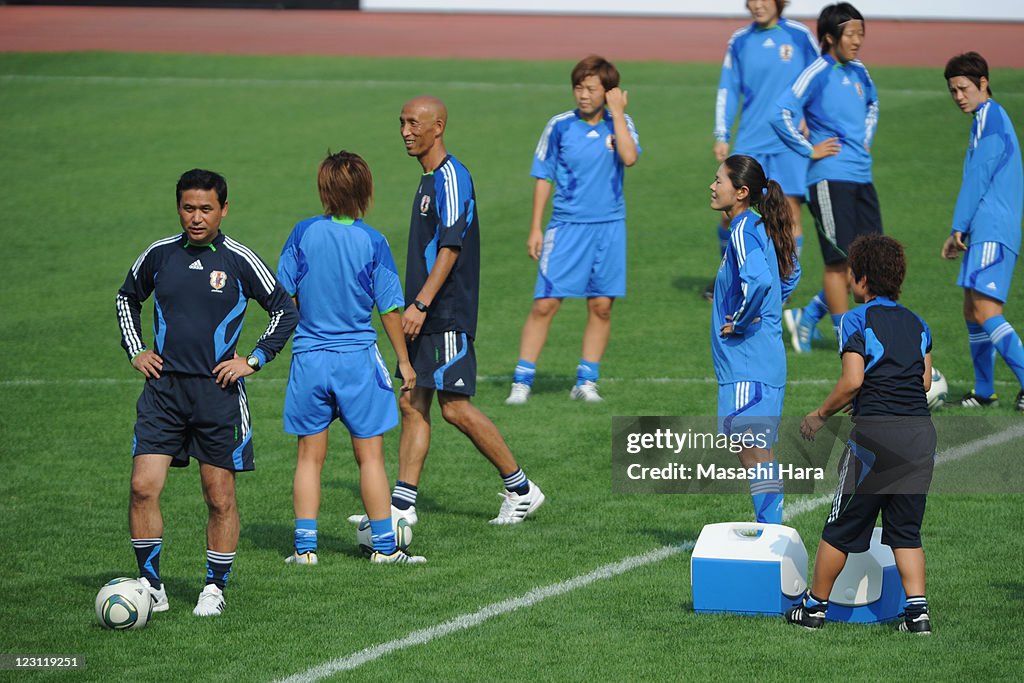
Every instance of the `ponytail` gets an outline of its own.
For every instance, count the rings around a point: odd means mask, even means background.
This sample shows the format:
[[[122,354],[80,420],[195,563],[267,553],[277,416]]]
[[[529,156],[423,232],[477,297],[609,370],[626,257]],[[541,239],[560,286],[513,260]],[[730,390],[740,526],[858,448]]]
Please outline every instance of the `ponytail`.
[[[766,232],[774,244],[781,279],[785,279],[792,275],[795,269],[796,255],[796,247],[792,232],[792,225],[793,221],[789,205],[780,185],[774,180],[768,180],[767,185],[758,201],[753,202],[754,206],[758,208],[762,216]]]

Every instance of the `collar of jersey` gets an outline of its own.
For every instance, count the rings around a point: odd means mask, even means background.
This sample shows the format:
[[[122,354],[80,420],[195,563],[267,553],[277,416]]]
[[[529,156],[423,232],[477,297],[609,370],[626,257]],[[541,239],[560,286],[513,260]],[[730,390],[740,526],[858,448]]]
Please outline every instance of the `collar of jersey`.
[[[591,124],[585,121],[582,117],[578,108],[577,107],[574,111],[577,120],[583,123],[588,126],[593,127],[597,125],[597,123]],[[607,121],[611,119],[611,115],[607,108],[603,109],[601,121]]]
[[[225,237],[223,232],[219,231],[217,235],[210,243],[202,245],[191,243],[186,233],[182,233],[183,240],[182,248],[208,248],[215,252],[218,246],[223,243]]]
[[[776,20],[776,24],[772,26],[767,28],[763,28],[759,26],[756,22],[752,22],[752,27],[755,32],[765,32],[770,31],[781,28],[780,26],[781,20],[781,16]]]
[[[424,172],[422,176],[427,176],[432,175],[439,169],[451,158],[451,154],[447,154],[444,158],[437,166],[437,167],[430,171]]]
[[[346,216],[330,216],[330,220],[334,223],[345,225],[353,225],[356,220]]]
[[[898,304],[890,298],[884,296],[876,295],[871,301],[866,303],[865,305],[897,306]]]
[[[985,109],[993,101],[990,96],[989,99],[982,103],[976,108],[972,114],[975,117]]]

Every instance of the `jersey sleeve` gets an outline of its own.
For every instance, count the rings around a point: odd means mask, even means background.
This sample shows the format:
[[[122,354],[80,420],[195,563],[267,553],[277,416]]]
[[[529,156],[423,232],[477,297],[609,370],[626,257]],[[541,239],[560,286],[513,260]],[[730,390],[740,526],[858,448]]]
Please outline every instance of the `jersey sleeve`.
[[[551,119],[545,127],[536,148],[531,169],[531,176],[540,179],[551,181],[555,180],[561,132],[561,128],[557,125],[560,118],[556,116]]]
[[[972,137],[969,144],[975,146],[973,151],[969,151],[964,163],[963,179],[954,210],[952,226],[952,232],[970,233],[971,224],[985,194],[989,189],[997,166],[1006,154],[1006,145],[1001,136],[992,134],[983,129],[975,133],[972,129]],[[981,125],[976,119],[975,125]]]
[[[404,299],[400,280],[394,258],[387,240],[381,235],[375,241],[375,248],[373,272],[373,288],[375,305],[379,313],[383,314],[396,309],[401,309],[404,305]]]
[[[799,261],[794,254],[793,263],[794,270],[789,277],[783,279],[781,283],[781,300],[784,302],[788,300],[790,296],[797,286],[800,280],[802,272]]]
[[[466,231],[472,222],[475,209],[472,181],[468,173],[450,164],[446,164],[437,172],[435,200],[435,207],[438,217],[438,249],[443,248],[461,249]]]
[[[277,270],[277,278],[281,285],[292,297],[298,292],[299,284],[307,271],[307,265],[301,249],[301,241],[297,225],[288,238],[281,252]]]
[[[730,131],[737,112],[740,95],[740,73],[735,48],[737,35],[733,34],[729,41],[722,66],[716,99],[714,137],[716,141],[729,143],[730,138]]]
[[[753,236],[741,228],[732,231],[730,237],[736,258],[743,297],[738,307],[732,314],[733,332],[741,336],[760,314],[760,308],[771,287],[771,276],[765,252]]]
[[[813,152],[813,146],[800,131],[799,124],[804,117],[804,109],[807,101],[817,94],[823,86],[824,78],[820,77],[820,63],[816,61],[801,73],[792,86],[784,91],[777,103],[775,115],[770,124],[783,143],[803,157],[810,158]]]
[[[624,114],[625,120],[629,134],[635,144],[638,157],[642,154],[642,148],[640,144],[640,137],[633,120],[631,116],[627,114]]]
[[[849,352],[859,354],[867,360],[867,356],[863,316],[848,312],[841,319],[839,329],[839,356]]]
[[[297,325],[299,316],[292,298],[263,261],[253,252],[246,247],[239,245],[237,251],[239,258],[242,288],[245,297],[257,301],[269,314],[268,326],[257,341],[253,354],[260,358],[260,365],[268,364],[281,351]]]
[[[142,336],[141,313],[142,304],[151,294],[155,285],[155,277],[159,252],[151,247],[140,255],[129,271],[124,282],[116,295],[116,306],[117,318],[121,334],[121,343],[130,360],[147,348]]]
[[[879,106],[877,90],[866,68],[864,68],[863,73],[865,84],[865,98],[867,105],[867,112],[865,120],[865,133],[864,146],[870,149],[877,127],[879,112]]]

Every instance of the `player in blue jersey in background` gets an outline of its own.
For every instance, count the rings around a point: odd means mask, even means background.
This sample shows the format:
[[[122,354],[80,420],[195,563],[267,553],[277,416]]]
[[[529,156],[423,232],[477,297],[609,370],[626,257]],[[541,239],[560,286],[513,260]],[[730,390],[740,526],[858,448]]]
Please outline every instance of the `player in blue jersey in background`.
[[[206,584],[192,613],[197,616],[219,616],[225,607],[224,591],[235,557],[240,532],[235,473],[255,469],[250,412],[244,378],[259,370],[280,352],[299,319],[293,302],[265,263],[249,248],[222,233],[219,226],[228,213],[228,187],[223,175],[196,168],[181,175],[176,186],[177,210],[182,232],[154,242],[136,259],[116,297],[116,309],[124,347],[133,367],[147,379],[138,403],[133,446],[129,524],[141,580],[152,594],[154,611],[166,611],[170,606],[160,573],[164,523],[159,502],[170,466],[187,467],[192,457],[199,461],[201,485],[208,510]],[[271,316],[267,327],[248,357],[239,357],[235,352],[248,299],[255,299]],[[154,302],[154,347],[150,349],[144,344],[141,325],[141,304],[152,295]]]
[[[405,308],[401,319],[417,381],[416,387],[399,398],[402,421],[399,474],[392,496],[393,513],[413,525],[418,519],[415,507],[422,470],[429,450],[431,433],[431,405],[436,394],[443,419],[459,429],[497,470],[505,485],[499,514],[489,522],[502,525],[521,523],[544,503],[545,497],[539,486],[527,478],[496,425],[472,403],[476,382],[476,361],[474,343],[476,337],[480,278],[480,226],[474,184],[468,169],[445,148],[444,137],[448,120],[447,107],[437,97],[419,96],[404,104],[400,116],[400,131],[408,155],[417,159],[423,171],[412,207],[406,267]]]
[[[993,381],[995,358],[997,351],[1015,374],[1022,387],[1015,400],[1015,410],[1024,411],[1024,351],[1020,337],[1003,315],[1004,304],[1009,294],[1014,267],[1020,250],[1022,213],[1024,206],[1024,174],[1020,148],[1014,128],[1005,110],[991,98],[987,63],[979,53],[969,52],[949,59],[944,75],[954,102],[973,118],[963,170],[962,184],[953,215],[952,230],[942,249],[943,258],[955,259],[966,251],[957,282],[964,290],[963,312],[967,327],[970,351],[975,370],[975,386],[959,403],[965,407],[993,406],[997,400]]]
[[[730,132],[736,113],[740,112],[740,121],[732,153],[748,155],[758,160],[767,175],[779,183],[789,202],[797,254],[801,252],[803,241],[800,206],[806,191],[807,158],[789,148],[778,138],[770,124],[779,97],[808,65],[819,57],[819,47],[805,24],[781,17],[788,0],[748,0],[746,6],[754,22],[735,32],[730,39],[722,66],[716,101],[713,153],[719,163],[729,155]],[[729,240],[728,222],[724,218],[717,229],[722,255]],[[705,292],[705,298],[712,298],[713,282]]]
[[[375,306],[398,360],[403,393],[415,387],[415,373],[410,363],[401,326],[401,312],[404,302],[398,271],[386,238],[361,219],[372,201],[373,183],[370,170],[362,157],[344,150],[327,156],[319,166],[317,181],[324,214],[298,222],[283,247],[277,277],[299,306],[299,321],[293,343],[292,360],[284,407],[285,432],[297,435],[297,463],[293,488],[295,520],[295,550],[286,562],[307,565],[317,564],[317,520],[320,504],[321,474],[328,450],[329,425],[337,418],[347,427],[360,474],[360,489],[370,526],[373,546],[370,562],[384,563],[424,562],[421,556],[410,557],[396,546],[390,504],[390,491],[384,465],[383,434],[398,424],[398,412],[389,372],[376,345],[377,334],[371,323]]]
[[[800,268],[792,233],[790,207],[779,183],[766,178],[761,165],[750,156],[731,155],[719,166],[711,187],[711,208],[725,213],[730,222],[730,239],[716,278],[712,307],[711,350],[719,387],[718,398],[719,431],[727,435],[750,433],[756,444],[739,452],[740,462],[747,468],[774,461],[773,445],[777,441],[786,383],[786,356],[781,330],[782,303],[799,282]],[[783,483],[773,466],[763,467],[769,474],[749,481],[757,523],[782,523]]]
[[[907,600],[899,630],[919,634],[931,633],[925,578],[925,557],[920,533],[934,466],[936,432],[929,415],[926,394],[931,384],[931,332],[923,320],[897,302],[907,269],[903,247],[894,239],[878,234],[859,237],[849,248],[849,278],[855,301],[863,304],[842,317],[840,333],[841,377],[820,406],[805,417],[799,430],[804,438],[811,441],[830,417],[850,406],[854,423],[841,464],[840,482],[817,550],[812,581],[801,602],[787,612],[786,620],[812,630],[824,626],[830,595],[849,553],[868,552],[878,514],[882,516],[882,543],[892,548]]]
[[[619,87],[620,76],[613,64],[593,54],[579,62],[570,73],[577,108],[553,117],[545,127],[535,152],[531,173],[535,179],[531,225],[527,246],[528,256],[540,262],[532,306],[522,330],[519,355],[507,404],[524,404],[528,399],[536,373],[536,365],[546,341],[554,317],[565,298],[586,298],[588,312],[576,382],[570,393],[571,399],[597,403],[602,400],[597,388],[600,364],[610,337],[613,300],[626,294],[626,234],[623,183],[625,168],[635,164],[641,152],[638,134],[631,118],[625,112],[628,94]],[[545,207],[554,192],[551,219],[546,230],[541,230]]]
[[[865,67],[857,58],[865,33],[865,21],[855,7],[845,2],[824,7],[818,18],[817,31],[824,54],[809,65],[780,99],[770,123],[777,134],[790,148],[811,160],[807,177],[809,206],[816,226],[825,266],[822,289],[804,308],[784,311],[784,318],[795,352],[809,352],[816,324],[827,312],[831,313],[833,329],[837,329],[842,314],[849,310],[849,294],[846,271],[847,248],[858,235],[883,232],[878,198],[872,180],[871,146],[878,119],[878,100],[875,87]],[[806,122],[810,138],[804,136],[798,125],[802,117]]]

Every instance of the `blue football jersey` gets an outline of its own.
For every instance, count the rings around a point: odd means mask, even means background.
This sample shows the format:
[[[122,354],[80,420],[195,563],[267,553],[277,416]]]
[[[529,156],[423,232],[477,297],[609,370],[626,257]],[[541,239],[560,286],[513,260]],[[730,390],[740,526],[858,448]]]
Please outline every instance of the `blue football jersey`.
[[[278,278],[286,290],[298,299],[299,321],[293,341],[293,353],[315,350],[354,350],[374,345],[377,336],[372,324],[373,307],[383,313],[402,307],[404,301],[396,265],[388,243],[384,236],[361,220],[355,220],[316,216],[297,223],[283,247],[278,267]]]
[[[607,222],[626,218],[623,189],[624,166],[616,150],[614,126],[610,113],[606,110],[602,119],[593,126],[580,119],[578,109],[554,116],[546,125],[536,148],[531,171],[533,177],[554,182],[555,186],[552,204],[552,220],[575,223]],[[640,153],[639,137],[631,117],[627,113],[626,118],[628,130]]]
[[[765,30],[754,23],[734,33],[729,42],[722,67],[716,102],[714,135],[717,141],[729,142],[731,127],[742,99],[740,122],[733,148],[736,152],[750,155],[777,154],[788,149],[771,128],[771,123],[779,97],[789,88],[804,69],[819,56],[819,48],[811,32],[800,22],[783,18],[774,26]]]
[[[872,161],[870,151],[878,120],[878,99],[876,89],[865,67],[857,59],[842,65],[829,55],[824,55],[810,64],[779,100],[771,124],[780,138],[792,149],[809,158],[815,144],[832,137],[838,138],[841,148],[840,154],[810,161],[807,183],[813,185],[823,180],[868,183],[872,182]],[[810,135],[810,141],[801,134],[798,127],[801,118],[805,118]]]
[[[719,384],[725,384],[743,381],[754,381],[777,387],[784,387],[786,379],[786,358],[781,325],[782,303],[796,287],[800,277],[799,263],[794,260],[795,271],[785,281],[781,280],[774,242],[769,237],[756,210],[748,209],[730,222],[730,238],[716,278],[712,308],[711,346],[713,362]],[[735,333],[723,338],[718,332],[731,319]]]
[[[975,113],[963,169],[963,178],[953,217],[953,230],[968,234],[971,243],[997,242],[1005,246],[1016,254],[1020,253],[1022,213],[1024,206],[1024,176],[1020,146],[1013,126],[1005,110],[992,99],[980,104]]]

